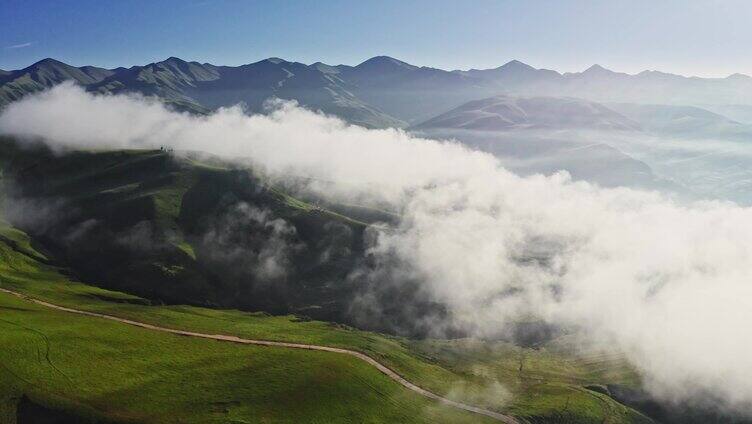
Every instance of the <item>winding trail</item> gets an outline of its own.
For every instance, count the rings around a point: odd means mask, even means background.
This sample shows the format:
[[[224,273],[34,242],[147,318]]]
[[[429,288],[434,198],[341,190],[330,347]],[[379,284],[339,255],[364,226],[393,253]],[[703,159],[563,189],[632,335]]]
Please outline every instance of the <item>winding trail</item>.
[[[21,293],[2,288],[0,291],[46,307],[61,311],[82,315],[106,319],[142,328],[184,336],[208,339],[242,344],[312,350],[338,353],[353,356],[371,365],[390,378],[406,388],[426,397],[456,408],[493,418],[507,424],[521,424],[514,417],[448,399],[415,385],[401,376],[391,369],[366,354],[353,350],[317,345],[261,340],[239,338],[235,336],[199,333],[162,327],[150,324],[109,315],[79,310],[54,304],[30,297]]]

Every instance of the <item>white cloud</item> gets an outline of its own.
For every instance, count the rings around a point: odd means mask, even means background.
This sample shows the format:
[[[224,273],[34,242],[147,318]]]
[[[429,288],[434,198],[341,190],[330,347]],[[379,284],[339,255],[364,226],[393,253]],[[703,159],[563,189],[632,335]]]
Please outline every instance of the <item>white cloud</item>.
[[[515,319],[535,317],[580,328],[594,340],[620,347],[644,374],[648,388],[661,397],[692,401],[709,393],[719,396],[726,407],[747,412],[752,396],[752,339],[747,332],[752,324],[752,210],[724,202],[677,203],[656,193],[622,189],[602,189],[589,184],[572,182],[566,174],[522,178],[503,170],[496,158],[453,143],[414,138],[399,130],[367,130],[281,102],[268,116],[245,116],[239,108],[224,109],[204,118],[170,112],[159,104],[134,97],[90,95],[71,85],[65,85],[10,105],[0,118],[0,132],[45,140],[56,147],[139,147],[168,145],[177,149],[200,150],[239,160],[246,158],[275,176],[306,175],[333,182],[334,193],[387,200],[404,215],[396,230],[382,233],[371,249],[375,255],[397,255],[405,268],[394,271],[420,276],[425,292],[451,309],[457,323],[491,335]]]

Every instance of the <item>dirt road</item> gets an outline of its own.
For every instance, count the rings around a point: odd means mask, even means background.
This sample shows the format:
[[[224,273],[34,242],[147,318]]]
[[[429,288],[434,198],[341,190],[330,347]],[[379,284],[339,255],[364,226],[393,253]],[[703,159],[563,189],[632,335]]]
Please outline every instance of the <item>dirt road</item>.
[[[508,424],[521,424],[514,417],[447,399],[413,384],[389,368],[369,356],[357,351],[346,349],[316,345],[271,341],[239,338],[235,336],[207,334],[167,328],[109,315],[79,310],[61,306],[33,298],[17,292],[1,288],[1,292],[13,295],[45,307],[76,314],[106,319],[151,330],[164,332],[184,336],[202,338],[243,344],[289,348],[315,350],[350,355],[368,363],[376,368],[381,372],[408,389],[447,405],[464,410],[493,418]]]

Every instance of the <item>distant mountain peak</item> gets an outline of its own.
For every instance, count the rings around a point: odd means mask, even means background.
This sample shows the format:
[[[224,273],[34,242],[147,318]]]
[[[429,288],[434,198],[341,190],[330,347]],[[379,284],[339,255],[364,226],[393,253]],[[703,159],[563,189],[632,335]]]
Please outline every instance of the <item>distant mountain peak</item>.
[[[244,65],[241,65],[241,67],[246,67],[250,66],[267,64],[278,65],[282,64],[293,63],[278,57],[270,57],[259,61]]]
[[[616,73],[598,64],[594,64],[588,68],[584,71],[583,70],[583,74],[611,74]]]
[[[320,71],[321,72],[331,74],[336,74],[340,72],[338,68],[334,66],[326,64],[320,61],[310,65],[311,67]]]
[[[399,68],[412,70],[413,69],[417,69],[418,67],[399,60],[391,57],[382,55],[373,57],[363,62],[356,66],[356,68],[385,68],[389,67],[394,68]]]
[[[49,66],[71,66],[52,58],[45,58],[43,59],[38,61],[28,67],[29,68],[35,68]]]
[[[654,70],[646,70],[639,73],[634,75],[634,76],[643,78],[647,78],[655,80],[662,80],[666,81],[671,80],[681,80],[695,77],[686,77],[681,75],[675,74]],[[625,75],[624,73],[619,75]]]
[[[533,67],[520,61],[515,59],[510,61],[499,67],[496,69],[504,69],[525,70],[536,70]]]
[[[174,56],[170,56],[172,57],[169,57],[165,60],[162,62],[171,63],[187,63],[186,61],[180,58]]]

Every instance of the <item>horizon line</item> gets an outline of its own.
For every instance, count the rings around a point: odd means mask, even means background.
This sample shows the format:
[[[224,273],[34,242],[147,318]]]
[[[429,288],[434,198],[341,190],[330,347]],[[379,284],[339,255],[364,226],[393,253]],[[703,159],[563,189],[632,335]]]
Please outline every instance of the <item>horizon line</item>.
[[[735,77],[743,77],[752,78],[752,76],[739,72],[732,73],[725,76],[704,76],[690,75],[668,72],[652,69],[647,69],[634,73],[625,72],[614,70],[596,63],[580,71],[571,71],[563,72],[555,69],[545,68],[539,68],[517,59],[512,59],[499,66],[488,68],[447,69],[423,65],[415,65],[409,62],[386,55],[377,55],[366,59],[354,65],[340,63],[335,65],[329,64],[320,60],[310,63],[284,59],[278,56],[272,56],[251,62],[234,65],[215,64],[210,62],[201,62],[197,60],[188,60],[175,56],[170,56],[164,59],[143,64],[134,64],[126,66],[106,67],[91,64],[75,65],[65,61],[51,57],[44,57],[22,68],[14,69],[3,69],[7,72],[13,72],[23,70],[48,60],[54,61],[78,68],[87,67],[95,67],[110,70],[122,68],[142,67],[175,59],[188,63],[197,63],[201,65],[208,65],[222,67],[237,67],[250,65],[274,59],[290,63],[298,63],[308,66],[319,64],[335,67],[341,66],[356,67],[374,59],[381,58],[391,59],[412,66],[419,68],[435,69],[447,72],[462,72],[494,70],[513,64],[518,64],[526,66],[538,71],[547,71],[554,72],[561,76],[582,74],[593,69],[598,69],[617,74],[636,76],[647,73],[657,73],[691,79],[727,79]]]

